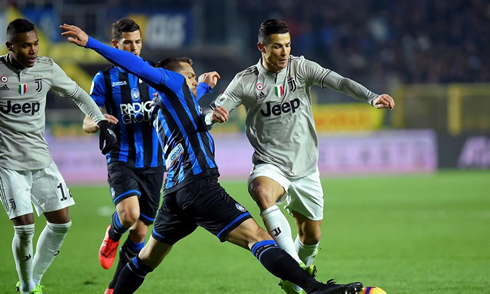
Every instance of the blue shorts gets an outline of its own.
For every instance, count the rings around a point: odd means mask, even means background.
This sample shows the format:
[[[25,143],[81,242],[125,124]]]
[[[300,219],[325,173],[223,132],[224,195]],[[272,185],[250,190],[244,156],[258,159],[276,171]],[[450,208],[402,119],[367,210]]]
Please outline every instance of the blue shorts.
[[[199,226],[205,229],[218,237],[221,242],[224,242],[227,235],[244,221],[252,217],[248,211],[231,197],[218,182],[216,177],[207,177],[191,183],[172,193],[165,195],[162,205],[157,216],[152,234],[153,238],[161,242],[171,245],[190,234]]]

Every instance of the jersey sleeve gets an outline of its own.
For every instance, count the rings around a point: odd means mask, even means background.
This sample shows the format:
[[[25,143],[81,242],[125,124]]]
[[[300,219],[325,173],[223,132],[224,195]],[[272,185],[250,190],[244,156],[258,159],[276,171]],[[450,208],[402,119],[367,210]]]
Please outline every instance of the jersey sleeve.
[[[76,92],[78,87],[77,83],[67,76],[65,72],[53,61],[53,75],[52,84],[51,88],[55,91],[59,93],[61,97],[72,97]]]
[[[212,93],[213,91],[213,89],[207,84],[203,82],[202,82],[198,84],[196,88],[197,96],[197,100],[198,100],[203,96],[208,93]]]
[[[323,82],[326,76],[329,74],[330,70],[325,68],[321,66],[317,63],[306,59],[303,57],[300,58],[303,59],[302,65],[301,67],[302,73],[306,79],[308,85],[316,85],[320,86],[324,88]]]
[[[106,87],[104,77],[102,73],[103,72],[98,72],[94,77],[91,87],[90,91],[90,95],[95,102],[99,107],[104,107],[105,105],[105,101]]]
[[[219,96],[210,104],[210,109],[214,109],[219,106],[223,107],[230,113],[237,107],[242,104],[243,87],[241,84],[241,77],[237,74],[234,79],[233,79],[225,90],[224,93]]]
[[[372,92],[362,85],[348,78],[342,76],[335,72],[328,69],[324,68],[315,62],[305,59],[304,60],[302,68],[309,85],[318,85],[323,88],[327,87],[340,92],[355,99],[369,103],[379,95]]]
[[[86,47],[95,51],[112,63],[135,75],[148,84],[158,90],[163,85],[175,92],[181,89],[185,78],[181,74],[160,68],[155,68],[150,65],[139,57],[129,52],[110,47],[91,37],[89,37]]]

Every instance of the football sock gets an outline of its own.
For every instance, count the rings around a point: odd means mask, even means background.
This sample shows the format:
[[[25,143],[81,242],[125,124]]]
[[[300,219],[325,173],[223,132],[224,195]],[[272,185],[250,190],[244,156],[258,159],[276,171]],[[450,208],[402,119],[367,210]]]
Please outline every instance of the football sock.
[[[284,250],[289,254],[299,263],[301,261],[296,251],[292,238],[291,229],[289,223],[277,205],[275,205],[268,208],[261,213],[261,216],[266,227],[269,233],[276,242],[278,246]]]
[[[12,250],[18,274],[21,284],[20,292],[25,293],[29,293],[30,290],[35,289],[36,286],[32,278],[33,274],[33,258],[32,260],[33,253],[32,238],[33,240],[35,224],[28,224],[30,225],[14,226],[14,237],[12,243]]]
[[[308,292],[315,286],[319,284],[313,277],[309,276],[291,256],[279,247],[277,245],[273,240],[264,240],[253,245],[251,251],[267,270],[276,276],[284,280],[287,280],[299,286]]]
[[[111,240],[115,241],[119,241],[122,235],[129,230],[129,228],[123,227],[120,221],[117,211],[114,213],[112,217],[111,224],[111,228],[109,231],[109,236]]]
[[[125,265],[138,255],[138,254],[144,246],[145,242],[139,243],[134,242],[128,237],[127,239],[121,248],[119,252],[119,259],[115,274],[112,281],[110,282],[109,287],[110,289],[114,289],[118,278]]]
[[[40,282],[44,274],[60,251],[60,249],[63,243],[64,239],[70,228],[72,223],[70,220],[68,223],[58,224],[48,222],[39,237],[36,247],[36,252],[34,257],[33,266],[33,280],[36,285],[40,284]]]
[[[144,265],[140,258],[136,256],[124,267],[119,276],[115,285],[113,294],[120,294],[133,293],[140,287],[144,280],[147,274],[154,270],[149,267]]]
[[[298,236],[297,236],[294,243],[297,252],[300,259],[304,262],[306,266],[309,266],[313,264],[316,257],[318,253],[319,243],[311,245],[306,245],[302,243]]]

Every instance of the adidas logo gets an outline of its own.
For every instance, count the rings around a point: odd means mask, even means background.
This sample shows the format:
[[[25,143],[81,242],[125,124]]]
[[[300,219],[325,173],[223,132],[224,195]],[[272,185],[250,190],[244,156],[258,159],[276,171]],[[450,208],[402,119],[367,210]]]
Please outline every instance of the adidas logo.
[[[10,90],[6,84],[1,87],[0,86],[0,90]]]
[[[262,92],[260,92],[259,97],[259,99],[261,99],[265,97],[266,95]]]

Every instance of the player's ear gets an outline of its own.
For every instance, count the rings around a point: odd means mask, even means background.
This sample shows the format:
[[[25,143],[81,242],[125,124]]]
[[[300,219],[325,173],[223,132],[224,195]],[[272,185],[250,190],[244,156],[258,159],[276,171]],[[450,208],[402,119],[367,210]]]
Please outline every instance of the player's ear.
[[[10,41],[7,41],[5,44],[7,48],[9,51],[13,51],[12,44]]]
[[[263,43],[262,42],[258,42],[257,45],[258,50],[263,53],[265,53],[265,47]]]
[[[112,39],[112,41],[113,47],[119,49],[118,46],[118,42],[116,40]]]

